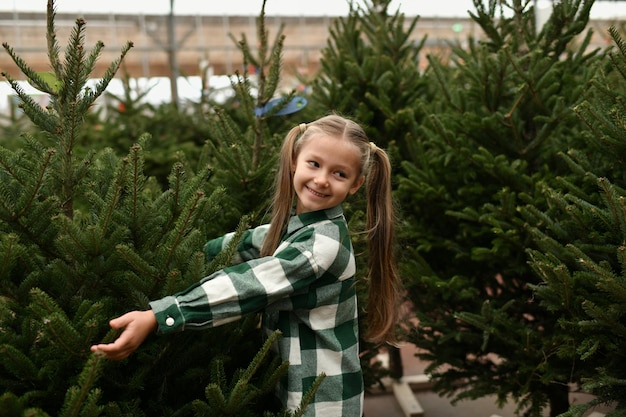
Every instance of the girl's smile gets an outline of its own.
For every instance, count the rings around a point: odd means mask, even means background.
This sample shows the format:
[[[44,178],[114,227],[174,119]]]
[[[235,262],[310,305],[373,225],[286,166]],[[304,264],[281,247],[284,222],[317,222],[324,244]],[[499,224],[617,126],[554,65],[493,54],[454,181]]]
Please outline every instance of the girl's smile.
[[[312,193],[312,194],[317,196],[321,198],[327,197],[327,195],[321,193],[316,191],[313,189],[307,186],[305,186],[306,189]]]
[[[346,140],[325,136],[317,136],[311,138],[302,145],[293,167],[294,175],[293,179],[295,191],[297,196],[296,211],[299,214],[306,212],[322,210],[341,204],[347,196],[355,193],[363,183],[364,178],[360,170],[360,154],[358,148]]]

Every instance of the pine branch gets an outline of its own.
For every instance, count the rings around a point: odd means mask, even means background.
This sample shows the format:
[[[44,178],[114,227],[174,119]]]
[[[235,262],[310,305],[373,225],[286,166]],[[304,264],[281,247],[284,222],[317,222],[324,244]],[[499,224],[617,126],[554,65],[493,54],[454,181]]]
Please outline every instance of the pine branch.
[[[56,93],[54,86],[48,83],[43,77],[44,73],[40,73],[36,72],[23,60],[15,53],[14,49],[5,42],[2,44],[4,48],[10,56],[14,62],[27,77],[29,81],[33,86],[41,91],[52,95]],[[2,75],[8,78],[6,72]]]
[[[26,160],[25,155],[21,150],[13,153],[5,149],[0,149],[0,165],[9,175],[0,187],[1,192],[7,198],[1,203],[5,210],[6,221],[10,223],[21,221],[24,216],[29,215],[34,206],[42,196],[41,191],[49,174],[55,152],[50,149],[43,152],[40,160],[34,161],[30,161]],[[19,189],[14,188],[19,185]],[[33,177],[33,172],[36,173]]]
[[[309,390],[304,394],[302,398],[299,406],[292,415],[295,417],[300,417],[304,415],[308,406],[313,399],[317,390],[325,378],[326,375],[323,373],[317,376]]]
[[[134,145],[131,149],[129,157],[131,158],[130,165],[130,199],[131,219],[132,225],[139,225],[140,201],[141,194],[145,186],[147,180],[144,173],[144,160],[143,150],[148,139],[148,136],[143,136],[141,137],[138,145]]]
[[[275,331],[267,338],[262,347],[256,354],[240,380],[244,383],[248,383],[255,373],[256,373],[272,347],[283,334],[279,331]]]
[[[92,69],[87,66],[85,55],[85,27],[86,23],[84,19],[78,17],[71,32],[65,52],[65,73],[61,74],[63,83],[59,96],[60,104],[60,114],[67,122],[66,131],[71,132],[76,128],[77,122],[76,118],[78,115],[75,110],[78,99],[81,95],[83,87]],[[72,149],[72,142],[65,145],[68,149]],[[72,135],[69,139],[73,139]]]
[[[92,354],[78,378],[78,384],[69,388],[66,394],[65,400],[62,408],[59,417],[76,417],[80,416],[91,417],[95,417],[101,414],[103,407],[97,405],[100,395],[100,390],[92,388],[100,377],[102,370],[104,359]]]
[[[81,337],[78,331],[73,327],[72,322],[60,306],[48,294],[36,288],[31,290],[31,296],[34,298],[29,307],[42,322],[42,327],[49,336],[52,342],[62,348],[64,352],[69,353],[72,357],[83,358],[87,355],[82,349]]]
[[[172,169],[168,177],[169,190],[172,195],[170,199],[171,205],[170,209],[171,215],[171,221],[172,221],[179,216],[182,210],[182,206],[185,202],[183,193],[185,188],[184,183],[185,178],[184,171],[182,164],[175,164]]]
[[[600,196],[608,210],[608,218],[604,219],[604,216],[600,217],[603,219],[608,230],[619,228],[620,234],[622,236],[626,236],[626,206],[624,193],[618,193],[611,183],[605,178],[601,178],[597,180],[601,190]],[[601,216],[601,213],[594,209],[594,212]]]
[[[38,126],[45,131],[51,134],[55,134],[58,133],[59,127],[59,120],[50,112],[45,110],[28,94],[24,90],[9,74],[2,72],[1,75],[5,77],[22,102],[20,106],[26,115]],[[40,80],[39,82],[43,83],[38,75],[32,75],[28,77],[30,80]],[[46,87],[40,86],[38,87],[44,91],[44,89],[48,88],[46,83]],[[33,81],[35,85],[38,81]]]
[[[104,92],[119,69],[123,60],[127,54],[134,45],[133,42],[128,41],[122,48],[120,56],[112,62],[96,85],[93,91],[89,91],[81,102],[78,108],[78,113],[86,113],[93,104],[101,95]],[[97,50],[97,55],[95,48],[91,54],[88,66],[91,67],[95,66],[95,62],[99,54],[100,50]]]
[[[0,363],[4,369],[11,373],[15,377],[21,381],[36,381],[38,378],[38,367],[31,360],[28,356],[14,346],[7,344],[2,344],[0,347]]]
[[[194,225],[197,218],[202,214],[202,210],[206,202],[206,198],[204,192],[191,185],[190,189],[196,189],[195,196],[188,198],[177,220],[175,221],[174,228],[168,235],[164,246],[165,250],[162,266],[167,267],[171,262],[183,239],[190,231]]]
[[[47,29],[46,33],[48,56],[52,67],[56,76],[64,73],[64,69],[59,57],[60,52],[60,48],[57,41],[56,36],[55,20],[56,16],[56,9],[54,6],[54,0],[48,0],[47,5]]]
[[[134,248],[128,245],[121,244],[116,247],[117,252],[139,275],[143,276],[156,278],[159,277],[159,272],[156,266],[153,266],[150,262],[146,260],[139,254],[134,250]]]
[[[264,84],[260,83],[260,87],[264,85],[263,91],[259,90],[259,99],[257,103],[259,105],[264,105],[273,97],[277,90],[280,82],[280,75],[282,68],[282,59],[285,37],[282,33],[284,26],[281,26],[272,47],[269,61],[268,76]],[[287,103],[288,99],[283,102]]]
[[[234,79],[231,84],[237,96],[242,98],[241,104],[244,114],[249,115],[255,114],[254,113],[255,102],[251,95],[252,87],[249,76],[245,71],[242,77],[239,71],[235,71],[236,82]],[[244,57],[244,66],[247,67],[248,63]]]
[[[0,283],[8,282],[8,275],[16,264],[19,258],[25,254],[25,248],[19,241],[19,237],[14,233],[5,233],[0,236]]]
[[[504,39],[500,34],[497,28],[494,24],[495,19],[494,18],[496,10],[496,0],[489,0],[488,9],[485,8],[485,3],[481,0],[473,0],[473,3],[476,13],[470,12],[470,16],[481,28],[485,33],[487,37],[491,42],[490,44],[494,48],[500,48],[505,43]]]
[[[221,251],[211,262],[208,269],[211,271],[216,271],[224,268],[232,264],[231,260],[237,252],[237,247],[241,240],[243,234],[250,226],[251,216],[243,216],[240,220],[238,227],[237,227],[233,236],[224,250]]]

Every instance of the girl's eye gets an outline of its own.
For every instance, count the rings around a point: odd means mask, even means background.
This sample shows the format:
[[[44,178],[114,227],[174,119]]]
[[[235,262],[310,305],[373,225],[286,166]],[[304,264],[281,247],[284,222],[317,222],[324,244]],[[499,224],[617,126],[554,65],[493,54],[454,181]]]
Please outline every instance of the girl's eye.
[[[319,164],[315,161],[308,161],[308,164],[313,167],[319,167]]]
[[[334,174],[341,178],[345,178],[347,177],[345,173],[340,171],[338,171]]]

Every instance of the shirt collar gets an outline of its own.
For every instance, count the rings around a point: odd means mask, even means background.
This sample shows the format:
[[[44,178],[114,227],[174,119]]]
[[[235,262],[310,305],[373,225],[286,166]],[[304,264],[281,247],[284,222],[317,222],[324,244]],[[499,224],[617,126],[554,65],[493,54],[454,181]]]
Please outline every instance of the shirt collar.
[[[287,228],[287,235],[290,235],[297,230],[317,222],[334,219],[343,216],[343,210],[341,205],[337,205],[337,206],[323,210],[303,213],[299,215],[295,215],[290,218]]]

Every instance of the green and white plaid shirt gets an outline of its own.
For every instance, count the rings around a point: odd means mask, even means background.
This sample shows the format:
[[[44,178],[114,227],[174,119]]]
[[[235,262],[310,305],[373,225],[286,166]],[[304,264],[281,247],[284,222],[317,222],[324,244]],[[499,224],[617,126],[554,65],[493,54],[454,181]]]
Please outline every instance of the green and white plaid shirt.
[[[282,359],[290,361],[287,376],[277,389],[279,398],[286,407],[293,410],[298,407],[303,394],[308,391],[316,377],[323,372],[326,376],[304,415],[312,417],[361,417],[364,391],[358,344],[357,302],[354,285],[355,259],[347,225],[341,206],[330,209],[293,216],[290,221],[280,244],[272,256],[259,258],[259,250],[268,229],[267,225],[246,231],[238,249],[237,263],[207,277],[185,291],[150,303],[157,319],[159,333],[215,327],[238,319],[244,314],[264,311],[264,327],[270,332],[277,329],[282,332],[277,348]],[[207,256],[213,257],[226,245],[232,234],[207,242],[205,249]]]

